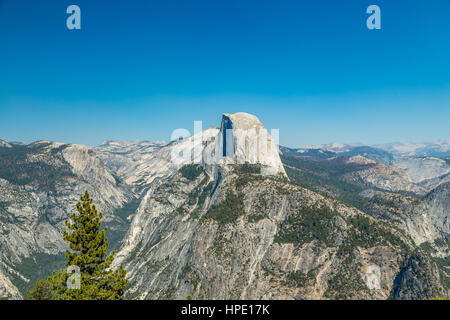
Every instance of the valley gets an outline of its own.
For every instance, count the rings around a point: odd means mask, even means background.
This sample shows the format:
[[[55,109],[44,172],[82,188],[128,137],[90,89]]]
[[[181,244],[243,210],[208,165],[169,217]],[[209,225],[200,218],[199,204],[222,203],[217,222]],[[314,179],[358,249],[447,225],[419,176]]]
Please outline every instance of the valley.
[[[23,144],[0,141],[0,299],[23,299],[33,283],[61,266],[66,246],[61,237],[65,221],[74,210],[80,195],[87,189],[103,214],[111,250],[117,250],[114,266],[122,265],[128,271],[129,285],[125,294],[126,299],[184,299],[188,296],[198,299],[425,299],[449,295],[450,187],[450,149],[446,143],[413,145],[397,144],[374,146],[333,144],[300,148],[277,147],[257,117],[244,113],[224,114],[220,127],[211,127],[191,137],[167,143],[107,141],[96,148],[45,141]],[[366,275],[375,264],[380,270],[380,287],[372,288]],[[176,162],[172,156],[181,152],[190,155]],[[225,129],[233,129],[231,139]],[[261,147],[261,136],[265,144]]]

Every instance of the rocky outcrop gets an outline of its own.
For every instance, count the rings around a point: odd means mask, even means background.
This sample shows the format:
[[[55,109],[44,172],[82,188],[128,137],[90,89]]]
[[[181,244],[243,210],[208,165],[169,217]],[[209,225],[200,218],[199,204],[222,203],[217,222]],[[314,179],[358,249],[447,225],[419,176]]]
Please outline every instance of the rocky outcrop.
[[[218,167],[223,165],[244,164],[257,164],[261,165],[263,174],[268,175],[275,175],[280,174],[285,177],[287,177],[282,163],[280,159],[278,147],[274,142],[272,137],[267,131],[256,116],[246,113],[224,114],[219,132],[213,143],[209,143],[205,148],[203,152],[203,163],[206,169],[216,178],[218,174]]]
[[[0,148],[11,148],[12,146],[8,143],[6,141],[0,140]]]
[[[379,222],[356,209],[297,186],[275,176],[264,176],[244,165],[222,172],[221,179],[218,183],[200,168],[197,176],[186,177],[182,170],[165,181],[158,181],[150,188],[141,205],[115,261],[116,265],[125,265],[130,279],[129,298],[150,299],[183,299],[190,295],[198,299],[387,299],[394,287],[394,281],[404,263],[404,256],[408,256],[415,246],[402,233],[385,221]],[[379,286],[373,286],[369,275],[374,265],[380,270]],[[433,280],[433,293],[441,291],[437,280]],[[430,296],[417,287],[416,291],[425,296]]]
[[[128,185],[134,187],[135,191],[140,193],[151,185],[154,180],[166,178],[173,174],[184,165],[202,162],[203,145],[210,141],[214,141],[219,131],[217,127],[211,127],[190,137],[173,141],[169,143],[156,143],[144,142],[140,143],[132,142],[107,142],[95,148],[99,153],[101,157],[111,171]]]
[[[450,165],[443,159],[432,157],[400,157],[394,163],[393,165],[406,171],[409,176],[414,183],[427,187],[428,192],[429,191],[437,187],[441,183],[445,182],[445,177],[449,175],[450,171]]]
[[[0,229],[0,295],[8,294],[11,298],[18,298],[17,291],[23,293],[36,278],[45,276],[53,269],[53,264],[67,248],[61,236],[64,226],[64,222],[75,209],[75,205],[84,191],[88,190],[96,202],[97,206],[104,215],[104,223],[111,228],[109,234],[111,240],[122,237],[128,227],[128,222],[114,213],[134,197],[125,185],[121,185],[108,170],[93,150],[84,146],[55,143],[41,141],[28,145],[16,145],[0,152],[0,160],[2,164],[0,171]]]
[[[360,156],[349,157],[346,161],[349,163],[366,165],[360,169],[348,174],[350,180],[360,179],[366,183],[374,187],[385,190],[396,192],[402,191],[419,195],[425,195],[426,191],[425,189],[413,183],[413,182],[405,171],[401,169]]]
[[[432,222],[438,229],[441,233],[442,237],[450,241],[450,182],[448,182],[435,189],[426,196],[425,200],[428,207],[427,214]]]
[[[391,294],[392,299],[410,300],[421,299],[419,300],[429,299],[429,297],[438,297],[442,295],[443,291],[436,290],[439,286],[439,274],[435,265],[428,259],[418,254],[413,254],[406,262],[394,280],[394,285]]]
[[[10,279],[2,270],[4,266],[0,267],[0,300],[5,299],[14,300],[18,300],[22,298],[22,296],[19,291],[12,283]]]
[[[106,142],[94,149],[100,153],[103,160],[107,165],[109,169],[128,185],[140,186],[141,191],[148,187],[156,178],[166,178],[172,175],[184,165],[193,164],[202,164],[212,176],[217,176],[219,166],[248,163],[261,165],[264,173],[273,175],[280,174],[286,176],[285,172],[278,153],[278,148],[270,135],[256,116],[245,113],[238,113],[234,114],[224,114],[220,129],[213,127],[208,128],[189,137],[173,141],[169,143],[131,142]]]
[[[46,277],[67,245],[61,239],[63,225],[83,191],[88,190],[103,213],[110,241],[121,246],[113,265],[125,265],[130,282],[126,298],[151,299],[185,299],[189,294],[197,299],[413,299],[423,299],[448,294],[445,283],[448,261],[450,190],[434,169],[427,173],[428,180],[418,175],[408,176],[407,169],[388,165],[392,160],[389,153],[363,146],[332,145],[333,151],[283,149],[289,180],[274,140],[256,117],[245,113],[224,114],[220,128],[212,127],[188,137],[167,143],[137,142],[106,142],[95,148],[42,141],[27,145],[15,143],[0,144],[0,298],[18,299],[36,279]],[[439,187],[428,193],[432,184]]]

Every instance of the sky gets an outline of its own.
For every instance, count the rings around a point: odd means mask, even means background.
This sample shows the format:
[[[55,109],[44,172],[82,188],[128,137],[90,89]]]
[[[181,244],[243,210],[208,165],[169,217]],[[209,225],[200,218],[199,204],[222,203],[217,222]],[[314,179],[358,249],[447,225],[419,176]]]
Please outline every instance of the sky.
[[[193,133],[193,121],[202,120],[204,128],[219,124],[223,113],[247,112],[257,115],[267,129],[280,129],[280,144],[293,147],[332,142],[375,144],[395,141],[420,142],[450,138],[450,0],[444,0],[296,1],[234,0],[163,0],[159,1],[111,0],[0,0],[0,140],[28,142],[46,140],[94,145],[106,140],[129,141],[133,140],[168,141],[173,130],[183,127]],[[81,31],[66,28],[67,6],[77,4],[81,10]],[[366,25],[368,5],[377,4],[381,10],[381,30],[369,30]]]

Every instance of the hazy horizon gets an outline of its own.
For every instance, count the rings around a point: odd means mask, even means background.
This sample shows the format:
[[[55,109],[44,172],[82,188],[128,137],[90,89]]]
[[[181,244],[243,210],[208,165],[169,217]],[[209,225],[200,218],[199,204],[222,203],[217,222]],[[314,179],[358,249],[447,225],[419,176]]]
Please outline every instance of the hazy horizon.
[[[326,146],[334,144],[341,144],[351,146],[365,146],[376,147],[381,145],[398,144],[436,144],[444,142],[445,143],[450,144],[450,140],[447,138],[441,138],[434,141],[387,141],[379,143],[371,144],[367,144],[362,142],[352,141],[333,141],[331,140],[326,142],[313,144],[293,145],[287,145],[280,142],[280,146],[294,149],[299,148],[320,148],[320,146]],[[108,142],[131,143],[158,143],[165,144],[170,143],[170,139],[164,140],[150,140],[146,139],[142,140],[137,139],[131,140],[114,140],[108,139],[104,140],[97,144],[90,144],[76,143],[68,141],[64,141],[43,139],[39,139],[27,141],[13,140],[6,140],[1,137],[0,136],[0,140],[4,141],[11,144],[24,144],[26,145],[41,142],[47,141],[56,143],[73,144],[78,144],[85,145],[89,147],[94,147],[99,146]],[[214,126],[209,126],[203,129],[205,129]],[[269,131],[270,134],[270,128]]]

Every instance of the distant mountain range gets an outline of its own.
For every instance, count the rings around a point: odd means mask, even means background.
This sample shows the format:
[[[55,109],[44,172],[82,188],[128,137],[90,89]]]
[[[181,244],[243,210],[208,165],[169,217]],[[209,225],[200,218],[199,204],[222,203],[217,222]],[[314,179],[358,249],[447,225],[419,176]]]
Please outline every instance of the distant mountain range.
[[[329,144],[311,145],[296,150],[323,150],[333,152],[339,154],[352,153],[356,153],[361,155],[365,152],[372,153],[379,153],[383,154],[383,151],[388,153],[392,156],[432,157],[450,157],[450,140],[446,139],[442,139],[437,142],[417,143],[394,142],[394,143],[379,144],[371,146],[367,146],[362,144],[346,144],[335,142]]]
[[[88,190],[104,216],[111,246],[118,251],[114,264],[127,268],[130,283],[125,296],[130,299],[184,299],[189,295],[197,299],[421,299],[449,295],[450,242],[450,153],[448,140],[425,144],[390,144],[373,146],[334,144],[298,148],[276,147],[257,117],[244,113],[224,114],[220,127],[210,127],[198,135],[171,142],[106,142],[94,148],[46,141],[25,144],[0,141],[0,299],[21,299],[34,281],[61,267],[66,246],[61,237],[65,222],[83,191]],[[380,271],[379,286],[373,287],[369,272],[375,265]]]

